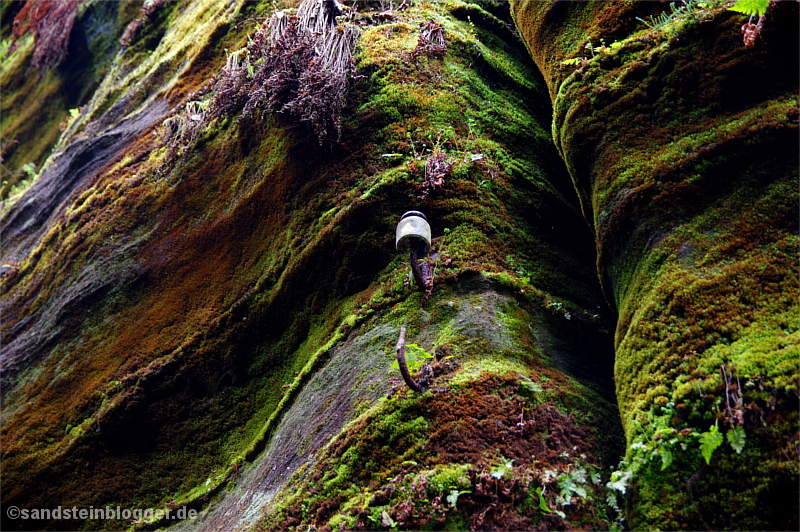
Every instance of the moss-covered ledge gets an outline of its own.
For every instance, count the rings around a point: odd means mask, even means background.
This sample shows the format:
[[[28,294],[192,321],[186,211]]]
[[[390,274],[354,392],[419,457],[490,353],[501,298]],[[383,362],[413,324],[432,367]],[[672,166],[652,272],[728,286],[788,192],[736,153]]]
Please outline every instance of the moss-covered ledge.
[[[325,427],[344,404],[338,399],[326,400],[327,414],[314,418],[319,426],[302,429],[295,420],[273,438],[282,449],[287,439],[306,438],[302,445],[289,446],[293,453],[300,448],[299,469],[287,482],[290,471],[260,466],[266,471],[255,493],[249,484],[249,495],[268,510],[252,530],[317,529],[506,529],[555,528],[566,525],[602,529],[610,527],[614,516],[607,513],[604,484],[619,455],[621,440],[614,404],[553,367],[553,341],[562,342],[583,328],[578,325],[560,330],[551,326],[549,312],[495,281],[473,274],[439,287],[428,305],[421,310],[415,297],[367,320],[318,375],[327,386],[311,388],[304,402],[321,393],[334,396],[340,388],[339,378],[366,409],[329,442]],[[396,370],[388,371],[399,325],[409,325],[408,341],[431,353],[430,373],[434,376],[427,391],[420,394],[405,387]],[[373,365],[384,378],[350,384],[351,366]],[[232,512],[217,511],[203,526],[219,526]],[[312,410],[298,399],[295,417]],[[387,376],[395,386],[387,400]],[[284,464],[277,455],[269,464]],[[240,527],[248,511],[239,516]]]
[[[697,4],[651,29],[634,18],[672,12],[666,3],[593,2],[583,3],[514,2],[514,17],[549,85],[554,107],[553,133],[596,234],[599,272],[607,294],[618,309],[615,370],[619,404],[628,441],[628,454],[619,474],[621,488],[627,480],[629,524],[634,528],[693,529],[792,529],[798,526],[797,414],[799,337],[797,257],[798,118],[797,103],[797,4],[780,2],[769,10],[763,37],[752,49],[743,47],[739,28],[747,19],[714,4]]]

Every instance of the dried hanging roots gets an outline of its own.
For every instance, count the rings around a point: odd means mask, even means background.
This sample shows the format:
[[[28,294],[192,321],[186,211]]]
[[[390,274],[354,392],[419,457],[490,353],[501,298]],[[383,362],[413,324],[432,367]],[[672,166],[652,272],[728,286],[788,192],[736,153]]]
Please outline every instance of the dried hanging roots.
[[[306,0],[299,6],[297,16],[279,12],[272,16],[253,37],[244,57],[240,54],[232,54],[220,73],[214,87],[215,97],[211,107],[211,116],[232,115],[241,109],[240,119],[259,116],[265,112],[284,113],[310,124],[320,143],[341,135],[341,113],[346,101],[349,84],[348,76],[354,71],[353,53],[359,33],[353,24],[336,25],[336,17],[344,13],[342,5],[330,0]]]
[[[35,41],[34,50],[30,68],[39,71],[40,75],[62,63],[67,55],[69,40],[76,16],[79,0],[50,1],[40,0],[28,0],[15,17],[12,26],[12,33],[13,39],[8,50],[8,55],[16,48],[16,41],[32,29]]]
[[[423,192],[417,199],[426,200],[430,193],[439,188],[443,187],[445,176],[453,169],[453,163],[449,161],[445,154],[442,151],[438,150],[427,158],[425,166],[425,176],[422,184]]]
[[[439,24],[432,20],[422,26],[422,30],[420,34],[416,48],[412,53],[412,57],[417,57],[424,54],[434,57],[442,57],[447,50],[444,32],[444,28]]]

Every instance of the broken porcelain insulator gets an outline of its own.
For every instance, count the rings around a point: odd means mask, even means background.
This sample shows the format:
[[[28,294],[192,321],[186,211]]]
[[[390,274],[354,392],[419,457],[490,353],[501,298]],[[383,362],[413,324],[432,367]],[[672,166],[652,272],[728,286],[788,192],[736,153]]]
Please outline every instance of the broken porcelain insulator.
[[[396,228],[396,249],[401,249],[401,246],[408,243],[412,239],[419,239],[423,241],[425,245],[425,254],[427,254],[431,246],[431,228],[424,214],[418,211],[407,211],[402,217]]]

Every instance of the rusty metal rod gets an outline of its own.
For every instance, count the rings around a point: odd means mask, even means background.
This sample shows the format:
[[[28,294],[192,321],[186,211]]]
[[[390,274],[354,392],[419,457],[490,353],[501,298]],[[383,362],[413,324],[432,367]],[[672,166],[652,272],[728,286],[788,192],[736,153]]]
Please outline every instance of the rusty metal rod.
[[[425,392],[424,388],[417,383],[410,374],[407,367],[404,352],[405,344],[406,326],[401,326],[400,333],[396,348],[398,364],[403,378],[408,387],[417,392]]]
[[[416,284],[420,290],[424,293],[426,290],[426,285],[425,280],[419,266],[418,259],[419,259],[417,247],[412,244],[410,247],[409,255],[410,257],[410,263],[414,279]]]

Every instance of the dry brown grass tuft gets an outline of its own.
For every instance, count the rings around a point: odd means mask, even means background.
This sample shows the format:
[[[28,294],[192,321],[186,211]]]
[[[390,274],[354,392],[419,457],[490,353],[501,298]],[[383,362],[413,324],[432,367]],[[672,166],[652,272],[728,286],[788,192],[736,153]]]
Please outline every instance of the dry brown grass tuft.
[[[77,13],[77,8],[80,0],[65,0],[61,1],[45,0],[28,0],[14,19],[12,27],[13,40],[9,51],[13,50],[17,40],[29,31],[33,30],[35,42],[34,52],[30,68],[38,70],[40,75],[62,63],[67,55],[70,35]]]
[[[433,20],[431,20],[422,26],[422,30],[420,34],[416,48],[412,53],[413,58],[425,54],[432,57],[442,57],[447,50],[444,32],[444,28]]]
[[[321,143],[339,136],[341,129],[341,113],[346,101],[350,75],[354,70],[353,52],[360,32],[353,24],[337,25],[336,18],[344,12],[344,8],[332,0],[306,0],[299,6],[297,16],[279,12],[272,16],[252,38],[244,56],[233,54],[218,76],[214,89],[215,97],[211,107],[212,116],[233,115],[241,109],[239,120],[249,118],[260,118],[264,112],[282,113],[309,124]]]

